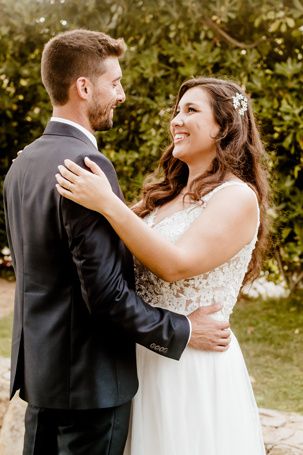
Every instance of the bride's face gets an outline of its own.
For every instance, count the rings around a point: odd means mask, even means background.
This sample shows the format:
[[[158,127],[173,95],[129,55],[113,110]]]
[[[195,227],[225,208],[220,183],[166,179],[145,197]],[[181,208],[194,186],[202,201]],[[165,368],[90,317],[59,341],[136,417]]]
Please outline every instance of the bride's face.
[[[193,87],[185,92],[181,99],[177,108],[177,113],[171,122],[171,128],[170,128],[174,143],[173,156],[190,165],[199,164],[200,159],[204,161],[206,157],[211,160],[215,157],[216,149],[215,138],[219,131],[219,127],[214,118],[209,96],[206,90],[200,87]]]

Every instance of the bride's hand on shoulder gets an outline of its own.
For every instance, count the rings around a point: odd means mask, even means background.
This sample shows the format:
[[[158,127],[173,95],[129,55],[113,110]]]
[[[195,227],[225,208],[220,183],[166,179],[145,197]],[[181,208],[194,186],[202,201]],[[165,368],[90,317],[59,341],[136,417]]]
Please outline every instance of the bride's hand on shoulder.
[[[110,184],[104,173],[98,165],[87,157],[84,160],[86,166],[90,171],[85,169],[68,159],[64,160],[64,165],[58,165],[59,173],[55,176],[57,181],[56,188],[60,195],[77,203],[89,209],[102,213],[115,195],[112,191]]]

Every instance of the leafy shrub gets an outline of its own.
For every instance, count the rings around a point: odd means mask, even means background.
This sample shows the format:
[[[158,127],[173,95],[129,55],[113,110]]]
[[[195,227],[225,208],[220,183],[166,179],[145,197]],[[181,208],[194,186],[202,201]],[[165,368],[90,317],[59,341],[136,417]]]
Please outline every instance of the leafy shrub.
[[[4,175],[17,151],[41,133],[50,113],[50,105],[40,81],[40,58],[43,44],[57,32],[78,27],[102,30],[116,37],[123,36],[128,44],[128,52],[122,64],[127,101],[116,113],[116,126],[112,131],[99,134],[100,147],[115,164],[127,201],[137,199],[144,177],[154,169],[161,153],[168,141],[167,127],[172,106],[178,87],[185,79],[203,74],[232,78],[239,82],[251,96],[262,134],[266,143],[273,190],[272,225],[273,247],[264,272],[275,279],[283,277],[292,291],[302,282],[303,242],[302,152],[303,144],[302,88],[303,76],[302,60],[303,6],[300,0],[287,1],[277,0],[211,0],[207,2],[199,0],[104,0],[100,2],[88,0],[84,8],[77,0],[24,0],[18,3],[11,0],[0,0],[2,14],[0,18],[0,37],[1,41],[0,74],[1,123],[0,130],[1,174]],[[3,242],[3,215],[0,211],[0,243]]]

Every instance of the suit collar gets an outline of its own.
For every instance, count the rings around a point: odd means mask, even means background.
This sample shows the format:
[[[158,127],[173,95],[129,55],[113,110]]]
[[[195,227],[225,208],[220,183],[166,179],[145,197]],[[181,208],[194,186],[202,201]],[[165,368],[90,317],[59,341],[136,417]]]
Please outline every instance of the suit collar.
[[[47,125],[44,131],[43,135],[65,136],[72,137],[73,137],[83,142],[91,147],[95,150],[96,150],[95,146],[89,138],[77,128],[71,125],[64,123],[54,121],[50,121]]]

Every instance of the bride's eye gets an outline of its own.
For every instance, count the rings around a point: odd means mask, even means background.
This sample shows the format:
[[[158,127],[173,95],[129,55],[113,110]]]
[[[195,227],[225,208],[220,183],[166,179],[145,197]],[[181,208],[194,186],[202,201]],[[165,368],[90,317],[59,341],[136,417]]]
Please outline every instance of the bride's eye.
[[[196,110],[195,108],[191,106],[189,107],[188,108],[188,112],[197,112],[197,108]]]

